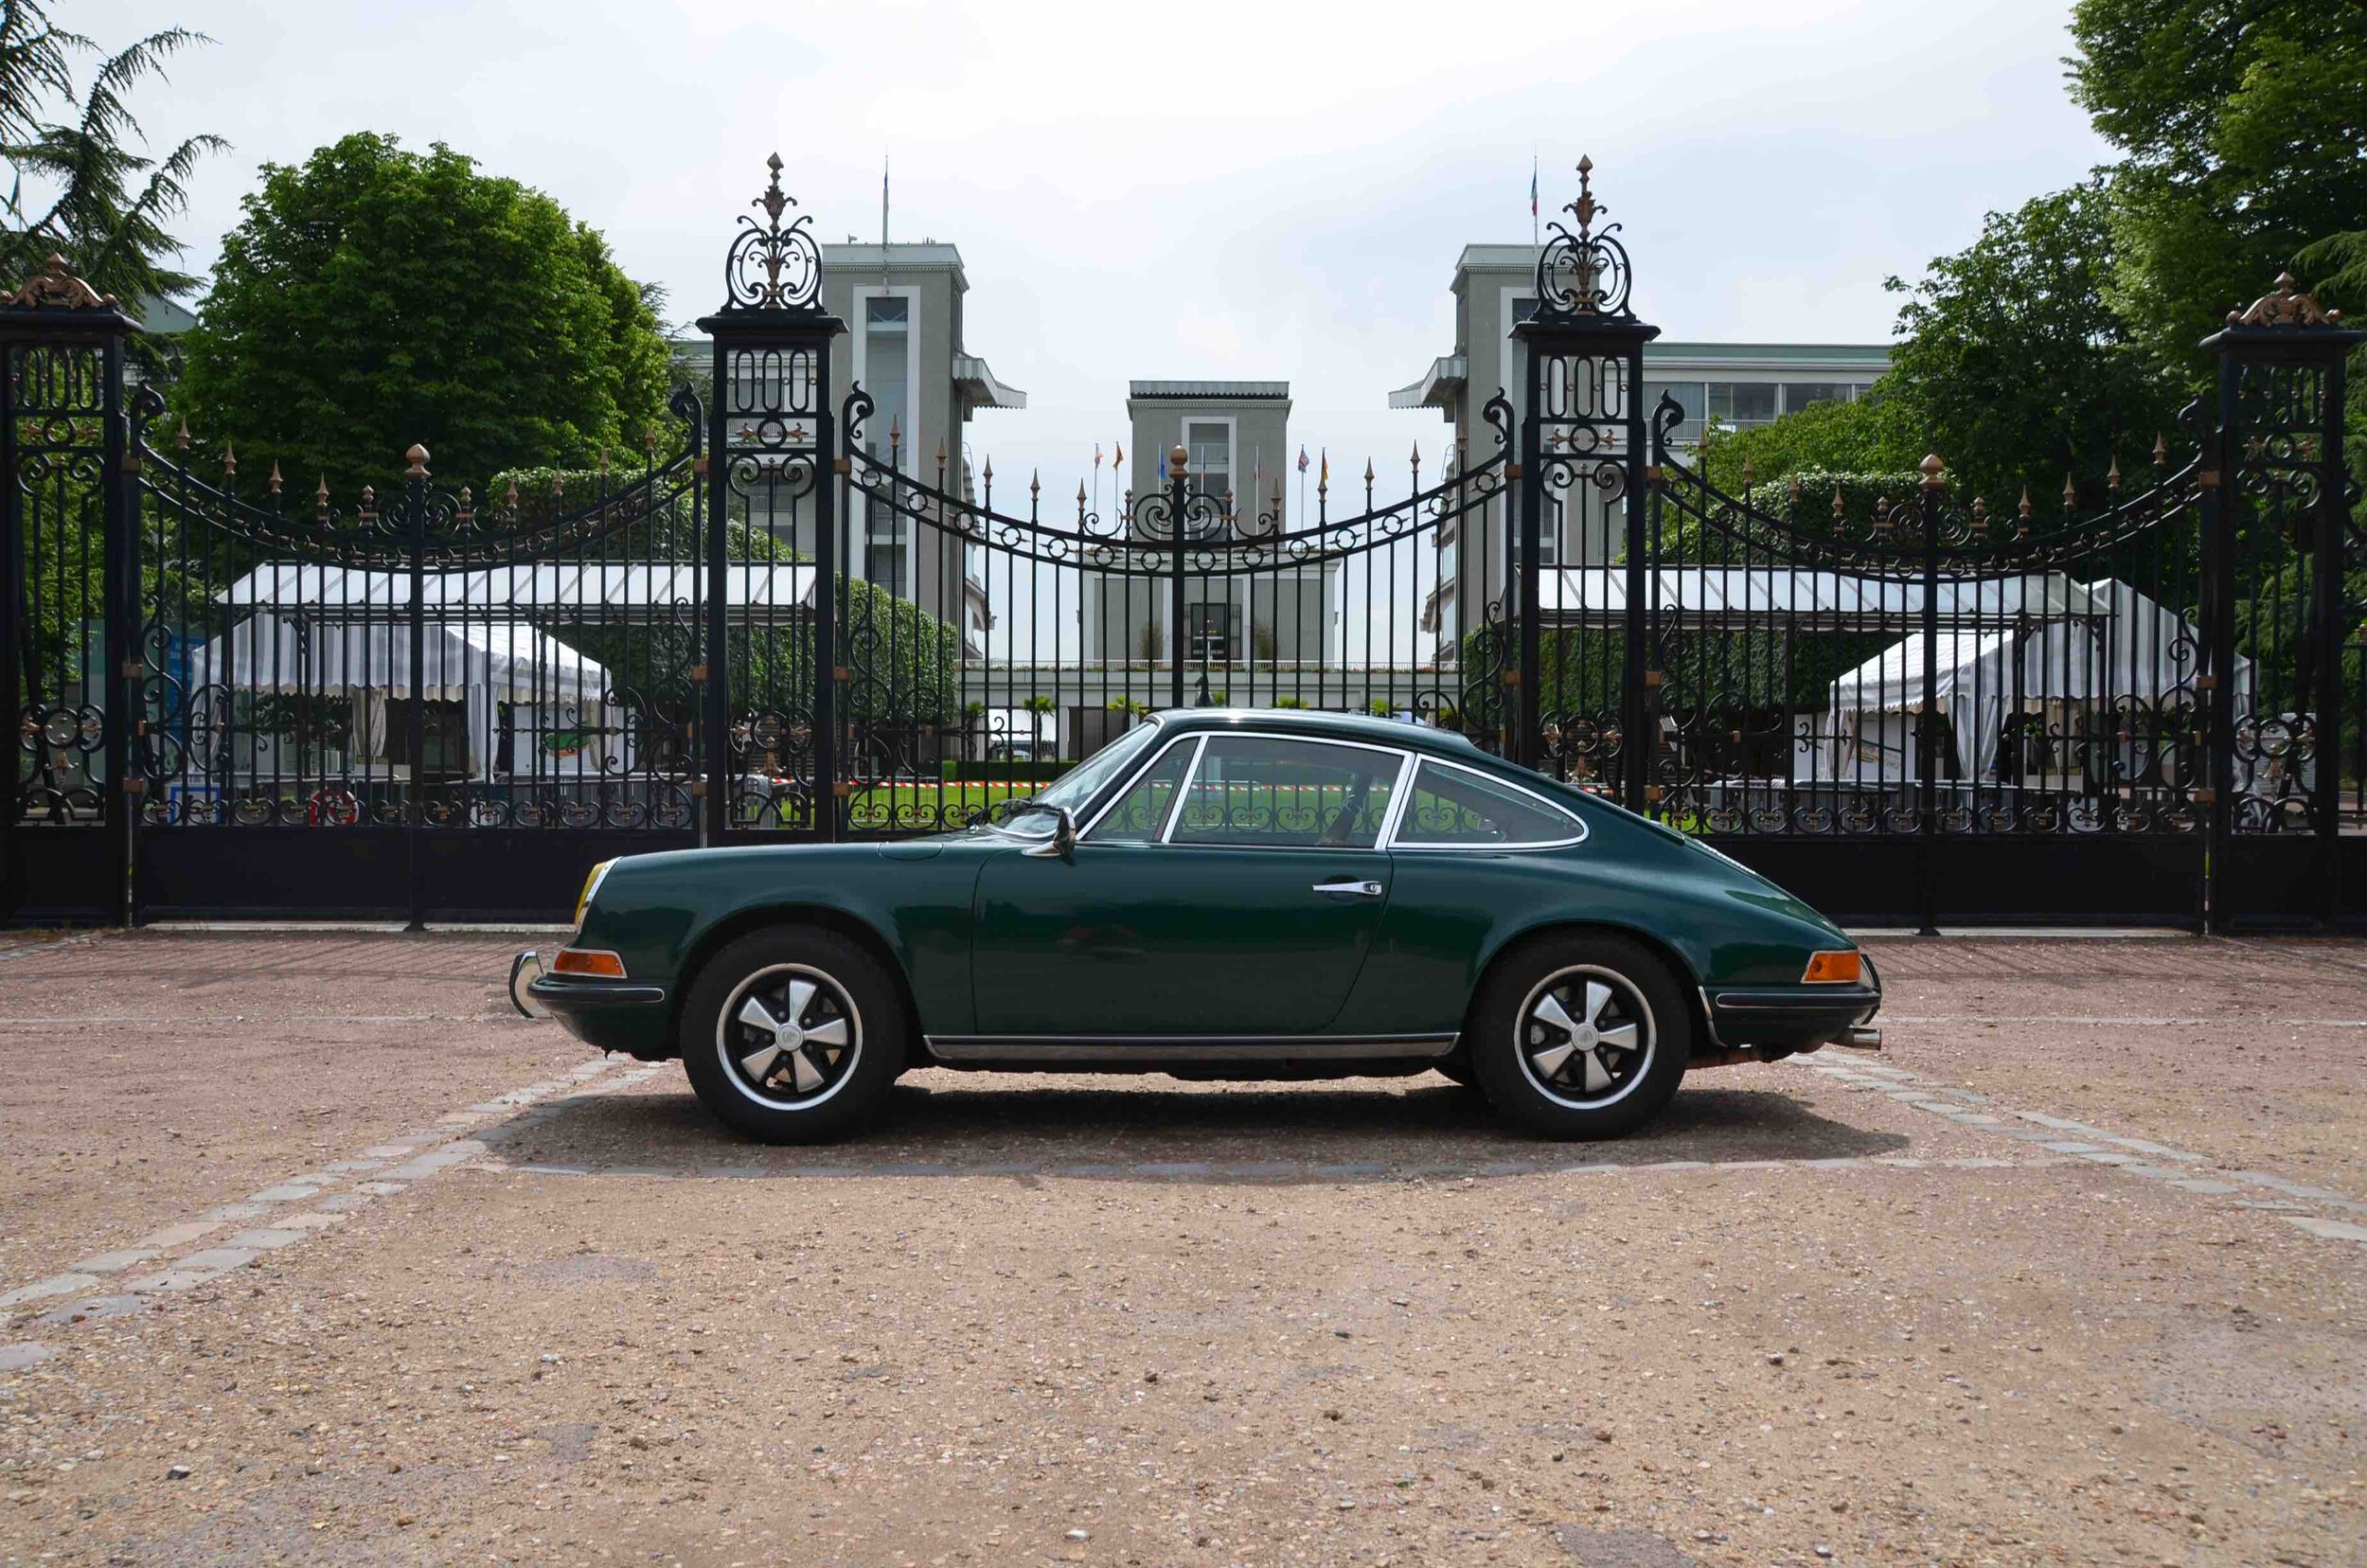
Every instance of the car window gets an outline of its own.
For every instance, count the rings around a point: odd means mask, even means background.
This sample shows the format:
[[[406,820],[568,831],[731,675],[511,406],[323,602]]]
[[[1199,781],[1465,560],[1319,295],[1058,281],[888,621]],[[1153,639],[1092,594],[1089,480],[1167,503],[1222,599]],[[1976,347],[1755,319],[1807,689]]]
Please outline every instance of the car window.
[[[1138,776],[1084,836],[1095,843],[1151,843],[1160,840],[1173,800],[1192,758],[1195,744],[1189,737],[1178,740]]]
[[[1080,813],[1104,786],[1132,766],[1158,737],[1158,725],[1146,723],[1133,728],[1077,765],[1034,797],[1043,804],[1067,808]],[[1032,813],[1007,817],[1000,825],[1007,830],[1027,836],[1049,837],[1056,825],[1050,813]]]
[[[1394,844],[1406,846],[1491,846],[1564,842],[1583,835],[1583,826],[1575,816],[1534,796],[1476,773],[1425,759],[1417,771],[1406,812],[1394,836]]]
[[[1192,775],[1169,842],[1243,847],[1313,847],[1371,848],[1377,845],[1401,763],[1398,754],[1361,747],[1257,736],[1211,737]]]

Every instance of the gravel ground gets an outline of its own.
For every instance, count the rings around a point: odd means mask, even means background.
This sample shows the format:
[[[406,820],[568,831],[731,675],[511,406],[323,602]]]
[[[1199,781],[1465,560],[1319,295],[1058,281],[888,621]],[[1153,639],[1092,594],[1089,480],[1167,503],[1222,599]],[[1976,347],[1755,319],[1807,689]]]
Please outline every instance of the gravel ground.
[[[717,1132],[669,1066],[566,1077],[582,1058],[548,1025],[506,1025],[493,1009],[505,943],[477,938],[290,940],[135,936],[8,959],[9,1014],[65,1018],[154,974],[235,973],[200,1009],[170,983],[159,1046],[204,1063],[209,1120],[170,1139],[128,1066],[62,1083],[42,1029],[9,1025],[5,1274],[17,1288],[96,1244],[281,1186],[158,1256],[7,1310],[0,1369],[0,1560],[83,1562],[1279,1563],[2358,1562],[2367,1558],[2358,1445],[2367,1211],[2359,1096],[2367,949],[2184,941],[1884,943],[1890,1050],[1699,1074],[1649,1134],[1608,1147],[1546,1147],[1504,1135],[1465,1094],[1430,1078],[1285,1087],[916,1073],[872,1136],[829,1150],[764,1150]],[[400,1060],[317,1085],[337,1007],[402,1019]],[[181,1280],[133,1279],[196,1247]]]

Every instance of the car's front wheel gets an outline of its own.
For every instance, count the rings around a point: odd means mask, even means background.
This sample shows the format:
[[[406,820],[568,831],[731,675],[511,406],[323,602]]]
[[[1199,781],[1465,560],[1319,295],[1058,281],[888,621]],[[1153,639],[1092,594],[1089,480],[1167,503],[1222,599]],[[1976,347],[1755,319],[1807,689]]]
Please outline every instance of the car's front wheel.
[[[1664,1108],[1682,1078],[1690,1047],[1691,1017],[1683,992],[1664,963],[1632,939],[1588,934],[1544,937],[1518,948],[1495,966],[1474,1010],[1469,1054],[1482,1086],[1497,1111],[1534,1132],[1560,1139],[1597,1139],[1622,1136],[1649,1121]]]
[[[685,1072],[700,1099],[721,1121],[747,1135],[772,1144],[809,1144],[839,1138],[860,1127],[879,1106],[902,1066],[906,1032],[900,997],[879,962],[863,949],[832,933],[787,926],[756,932],[729,943],[700,971],[683,1007],[681,1041]]]

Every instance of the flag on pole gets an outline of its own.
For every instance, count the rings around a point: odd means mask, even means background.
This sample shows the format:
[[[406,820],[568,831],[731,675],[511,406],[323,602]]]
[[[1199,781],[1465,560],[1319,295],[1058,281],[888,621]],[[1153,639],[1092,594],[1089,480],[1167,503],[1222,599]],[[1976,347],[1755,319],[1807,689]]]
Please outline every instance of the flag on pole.
[[[1533,220],[1539,218],[1539,183],[1537,163],[1533,156],[1532,181],[1530,194],[1531,212]]]
[[[1113,443],[1113,454],[1112,462],[1113,469],[1124,462],[1124,454],[1122,443]]]
[[[1309,461],[1303,445],[1297,458],[1296,466],[1299,472],[1304,473],[1309,466]]]
[[[1164,482],[1168,476],[1167,459],[1166,454],[1163,452],[1159,458],[1157,471],[1159,479]]]

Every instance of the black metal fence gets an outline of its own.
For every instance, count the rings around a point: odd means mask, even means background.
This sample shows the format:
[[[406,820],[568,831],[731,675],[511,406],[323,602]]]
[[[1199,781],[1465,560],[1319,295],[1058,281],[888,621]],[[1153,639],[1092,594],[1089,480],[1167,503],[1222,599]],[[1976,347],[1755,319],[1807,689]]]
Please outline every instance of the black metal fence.
[[[979,822],[1158,707],[1218,704],[1358,711],[1452,730],[1704,839],[1848,920],[1889,925],[2141,920],[2230,929],[2358,924],[2367,901],[2367,557],[2341,457],[2344,357],[2362,339],[2286,279],[2213,339],[2222,372],[2143,479],[2038,501],[1958,495],[1937,456],[1892,493],[1711,482],[1672,402],[1647,409],[1628,255],[1586,187],[1539,257],[1518,413],[1502,392],[1485,409],[1482,447],[1411,457],[1400,488],[1365,470],[1361,503],[1290,517],[1283,494],[1226,494],[1171,453],[1163,485],[1100,512],[1086,494],[1005,506],[945,453],[915,454],[860,387],[828,407],[838,323],[820,305],[820,252],[780,191],[775,178],[729,252],[708,396],[676,398],[677,428],[631,463],[533,496],[438,489],[420,448],[386,495],[287,497],[276,470],[258,487],[227,454],[202,476],[154,393],[125,386],[125,317],[56,267],[2,305],[0,683],[18,716],[13,792],[0,817],[0,917],[21,921],[295,914],[454,918],[561,915],[589,865],[616,853],[708,844],[905,836]]]

